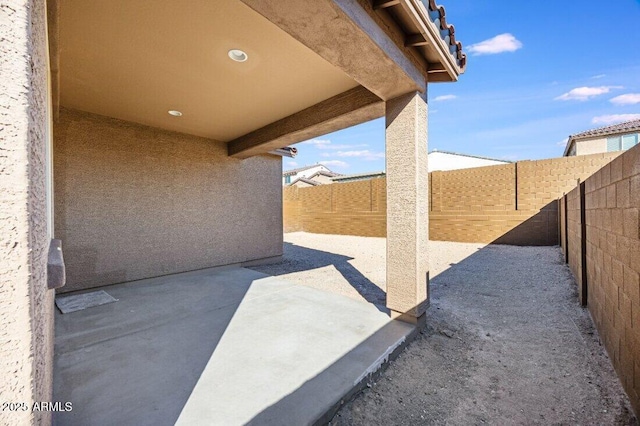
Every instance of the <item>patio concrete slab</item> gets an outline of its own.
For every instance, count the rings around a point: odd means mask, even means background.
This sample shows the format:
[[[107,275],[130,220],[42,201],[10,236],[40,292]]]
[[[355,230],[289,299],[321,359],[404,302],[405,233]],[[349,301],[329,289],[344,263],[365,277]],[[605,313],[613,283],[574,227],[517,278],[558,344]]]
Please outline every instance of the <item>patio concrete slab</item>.
[[[105,425],[110,424],[161,425],[180,424],[312,424],[321,419],[406,341],[416,330],[410,325],[388,319],[388,315],[372,304],[290,282],[243,268],[218,268],[138,281],[105,288],[118,302],[56,317],[56,347],[54,381],[54,400],[73,402],[73,411],[56,414],[55,424]]]

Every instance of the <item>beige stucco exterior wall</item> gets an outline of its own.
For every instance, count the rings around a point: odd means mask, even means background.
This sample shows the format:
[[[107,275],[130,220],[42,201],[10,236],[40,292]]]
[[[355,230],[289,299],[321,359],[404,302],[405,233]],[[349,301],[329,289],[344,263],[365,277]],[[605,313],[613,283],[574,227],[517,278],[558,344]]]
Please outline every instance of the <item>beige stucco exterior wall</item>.
[[[49,241],[47,229],[46,190],[47,78],[45,4],[39,1],[7,0],[0,9],[0,126],[2,133],[0,140],[0,264],[0,376],[0,401],[5,402],[26,403],[29,409],[25,411],[0,411],[0,425],[50,424],[51,415],[45,412],[32,412],[31,405],[36,401],[47,401],[51,399],[53,348],[53,291],[47,290],[46,266]]]
[[[607,153],[607,138],[599,138],[594,138],[578,140],[576,142],[576,155],[586,155],[600,153]]]
[[[416,93],[407,94],[386,102],[386,128],[387,212],[387,307],[392,310],[392,316],[399,316],[403,320],[423,322],[428,302],[428,279],[429,263],[428,259],[429,221],[428,191],[427,110],[426,94]]]
[[[240,160],[227,157],[226,143],[157,129],[87,113],[63,109],[54,130],[55,220],[56,238],[62,239],[67,270],[67,284],[62,291],[67,291],[222,265],[282,255],[282,210],[281,157],[269,155]]]

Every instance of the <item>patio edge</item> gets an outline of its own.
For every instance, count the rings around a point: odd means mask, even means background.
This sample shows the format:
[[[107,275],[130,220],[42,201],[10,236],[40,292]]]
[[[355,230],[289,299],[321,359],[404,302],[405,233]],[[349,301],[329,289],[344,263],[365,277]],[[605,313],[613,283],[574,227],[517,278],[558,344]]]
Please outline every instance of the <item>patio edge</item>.
[[[327,425],[344,405],[352,400],[366,388],[368,384],[380,377],[388,367],[392,361],[396,360],[401,353],[415,340],[418,335],[426,326],[414,326],[412,330],[404,339],[400,339],[394,348],[390,353],[386,354],[387,358],[372,372],[363,376],[360,380],[355,383],[351,390],[347,392],[332,405],[316,420],[311,425],[318,426]],[[373,363],[369,368],[373,367],[377,363]]]

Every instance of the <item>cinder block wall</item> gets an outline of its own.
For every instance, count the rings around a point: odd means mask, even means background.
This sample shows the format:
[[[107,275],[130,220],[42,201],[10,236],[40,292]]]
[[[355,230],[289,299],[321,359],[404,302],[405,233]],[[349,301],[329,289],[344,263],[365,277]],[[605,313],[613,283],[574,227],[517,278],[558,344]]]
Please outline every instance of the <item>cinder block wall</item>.
[[[503,235],[530,216],[515,216],[516,192],[515,164],[503,165],[431,173],[430,196],[431,202],[430,217],[430,239],[435,240],[469,242],[490,242]]]
[[[469,213],[480,214],[484,212],[504,212],[514,210],[516,194],[515,163],[506,165],[490,166],[458,170],[434,172],[430,174],[431,206],[430,210],[434,212]]]
[[[640,200],[640,146],[636,146],[602,168],[585,182],[585,191],[587,303],[590,312],[618,375],[637,413],[640,413],[640,229],[639,222]],[[570,253],[580,246],[580,238],[569,231],[567,241]],[[569,263],[574,274],[580,270],[576,256],[569,255]],[[573,191],[567,198],[575,196]]]
[[[0,401],[22,404],[17,411],[6,409],[0,410],[0,425],[50,424],[51,413],[30,410],[35,401],[51,401],[53,353],[53,290],[48,290],[46,273],[49,238],[47,228],[46,181],[47,109],[47,83],[45,3],[40,1],[12,0],[2,3],[0,10],[0,164],[0,269],[0,378]]]
[[[558,197],[575,186],[578,179],[584,179],[620,153],[609,153],[578,157],[567,157],[547,160],[518,162],[513,164],[430,173],[430,203],[429,226],[430,239],[447,241],[492,243],[522,245],[558,245]],[[285,232],[300,231],[323,233],[346,234],[382,237],[386,235],[386,199],[385,178],[373,180],[297,189],[286,187],[284,193],[284,210]]]
[[[386,181],[383,177],[370,180],[327,185],[308,188],[285,187],[284,192],[284,232],[304,231],[308,232],[345,235],[355,235],[375,237],[386,237]]]
[[[523,245],[558,245],[558,209],[557,199],[575,186],[578,179],[583,180],[620,153],[606,153],[585,156],[567,157],[533,161],[523,161],[509,165],[431,173],[431,188],[432,210],[430,214],[430,235],[433,240],[492,243]]]
[[[157,129],[87,113],[63,109],[54,129],[55,235],[62,240],[67,272],[67,284],[63,292],[282,255],[282,213],[281,158],[269,154],[240,161],[227,156],[226,144],[202,138]]]
[[[568,263],[577,283],[582,283],[583,278],[582,273],[583,269],[582,256],[582,230],[581,207],[581,200],[580,187],[578,186],[571,191],[565,197],[567,205],[566,209],[567,213],[565,232],[567,241],[572,243],[566,246],[567,262]],[[578,284],[579,299],[583,301],[582,286]]]
[[[559,218],[559,243],[562,248],[562,255],[565,262],[567,262],[568,258],[567,247],[567,228],[566,201],[566,197],[563,197],[558,200]]]
[[[285,233],[303,231],[301,216],[302,207],[300,200],[300,188],[296,186],[290,186],[283,188],[283,230]]]

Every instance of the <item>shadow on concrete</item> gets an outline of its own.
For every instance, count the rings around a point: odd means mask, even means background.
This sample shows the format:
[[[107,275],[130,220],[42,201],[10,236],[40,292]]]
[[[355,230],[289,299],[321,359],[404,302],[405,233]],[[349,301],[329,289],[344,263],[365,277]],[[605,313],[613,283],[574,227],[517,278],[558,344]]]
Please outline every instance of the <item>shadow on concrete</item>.
[[[319,374],[308,380],[293,392],[263,410],[251,419],[249,425],[295,424],[295,414],[303,407],[308,408],[309,401],[313,401],[321,391],[327,376],[346,374],[345,366],[349,357],[345,356],[328,367]],[[368,383],[375,381],[384,371],[388,365],[388,361],[394,360],[418,334],[421,330],[414,328],[405,341],[401,342],[397,347],[390,347],[375,366],[371,367],[369,373],[361,377],[359,381],[338,401],[318,415],[311,424],[318,425],[327,424],[345,404],[366,388]],[[476,263],[475,259],[491,258],[493,251],[490,246],[478,249],[456,263],[450,263],[448,268],[431,279],[430,296],[438,298],[443,290],[447,291],[448,285],[452,283],[465,289],[475,284],[459,278],[458,274],[468,274],[468,266]],[[477,279],[491,281],[491,274],[486,270],[473,270],[478,273]],[[377,337],[373,335],[359,346],[353,349],[348,355],[355,354]],[[292,245],[290,255],[303,250],[315,251],[306,248]],[[400,322],[392,321],[377,333],[384,334],[387,327],[392,327]],[[434,314],[431,307],[427,312],[427,325],[431,322],[431,318]],[[440,366],[425,366],[425,368],[439,368]],[[291,268],[292,273],[298,271]],[[325,265],[321,263],[317,267]]]
[[[399,321],[391,321],[364,341],[312,378],[306,381],[292,392],[266,408],[253,417],[247,424],[256,426],[267,425],[296,425],[300,424],[325,425],[331,420],[344,404],[353,398],[381,375],[391,362],[413,341],[420,331],[417,327]],[[353,364],[353,358],[360,359],[368,359],[369,367],[358,375],[354,377]],[[334,395],[327,394],[329,381],[340,377],[340,387],[333,387]],[[376,359],[371,358],[371,348],[375,348],[380,356]],[[391,347],[387,342],[395,342]],[[397,336],[404,334],[398,341]]]
[[[244,424],[252,419],[259,424],[309,424],[335,411],[343,399],[363,386],[361,382],[401,349],[415,332],[415,327],[390,319],[369,303],[293,283],[244,268],[224,268],[185,273],[104,287],[118,302],[64,315],[57,313],[54,371],[54,401],[73,402],[73,411],[55,413],[54,425],[86,425],[125,424],[149,425],[194,424]],[[352,277],[360,275],[344,264],[350,258],[335,255],[337,264]],[[315,250],[301,248],[298,254],[313,256]]]
[[[568,290],[563,281],[569,275],[556,248],[528,247],[515,247],[504,245],[490,245],[472,250],[468,255],[433,277],[431,286],[434,305],[427,313],[428,334],[440,336],[418,367],[408,362],[403,368],[413,368],[396,376],[405,377],[411,372],[416,382],[410,386],[398,382],[393,388],[399,397],[427,386],[438,389],[438,393],[410,394],[424,405],[406,406],[389,402],[389,394],[382,390],[383,397],[369,395],[366,402],[351,408],[344,415],[344,425],[363,417],[358,414],[371,407],[375,414],[364,419],[376,418],[378,424],[476,424],[487,422],[487,412],[495,413],[488,422],[526,424],[544,412],[547,423],[572,422],[567,411],[557,409],[560,398],[571,407],[586,403],[588,415],[583,413],[582,420],[596,424],[613,424],[601,397],[602,382],[593,380],[601,374],[593,362],[591,350],[598,346],[588,314],[567,312],[568,303],[577,306],[576,293]],[[295,413],[308,407],[322,391],[327,377],[344,374],[346,359],[341,358],[321,372],[253,417],[249,425],[300,424]],[[326,424],[340,408],[340,402],[314,420],[315,424]],[[347,401],[366,386],[366,378],[341,399]],[[427,408],[431,416],[421,422],[416,419],[416,407]],[[463,367],[447,371],[443,363],[444,358]],[[552,379],[550,371],[564,376],[562,380]],[[510,397],[495,398],[498,391]],[[358,353],[360,346],[353,349],[349,355]],[[414,351],[408,359],[419,356]],[[584,343],[591,338],[593,346]],[[565,389],[576,389],[569,393]]]
[[[265,276],[256,272],[237,268],[212,274],[198,271],[102,287],[119,302],[63,315],[57,311],[55,320],[54,401],[73,402],[73,411],[54,413],[54,425],[96,425],[119,424],[154,425],[174,424],[181,412],[201,374],[254,280]]]
[[[283,261],[281,263],[250,268],[275,276],[284,275],[292,273],[316,269],[329,266],[333,266],[344,278],[365,300],[374,305],[382,312],[388,313],[390,311],[386,307],[386,292],[365,276],[349,262],[355,258],[314,249],[285,242],[284,247]]]

